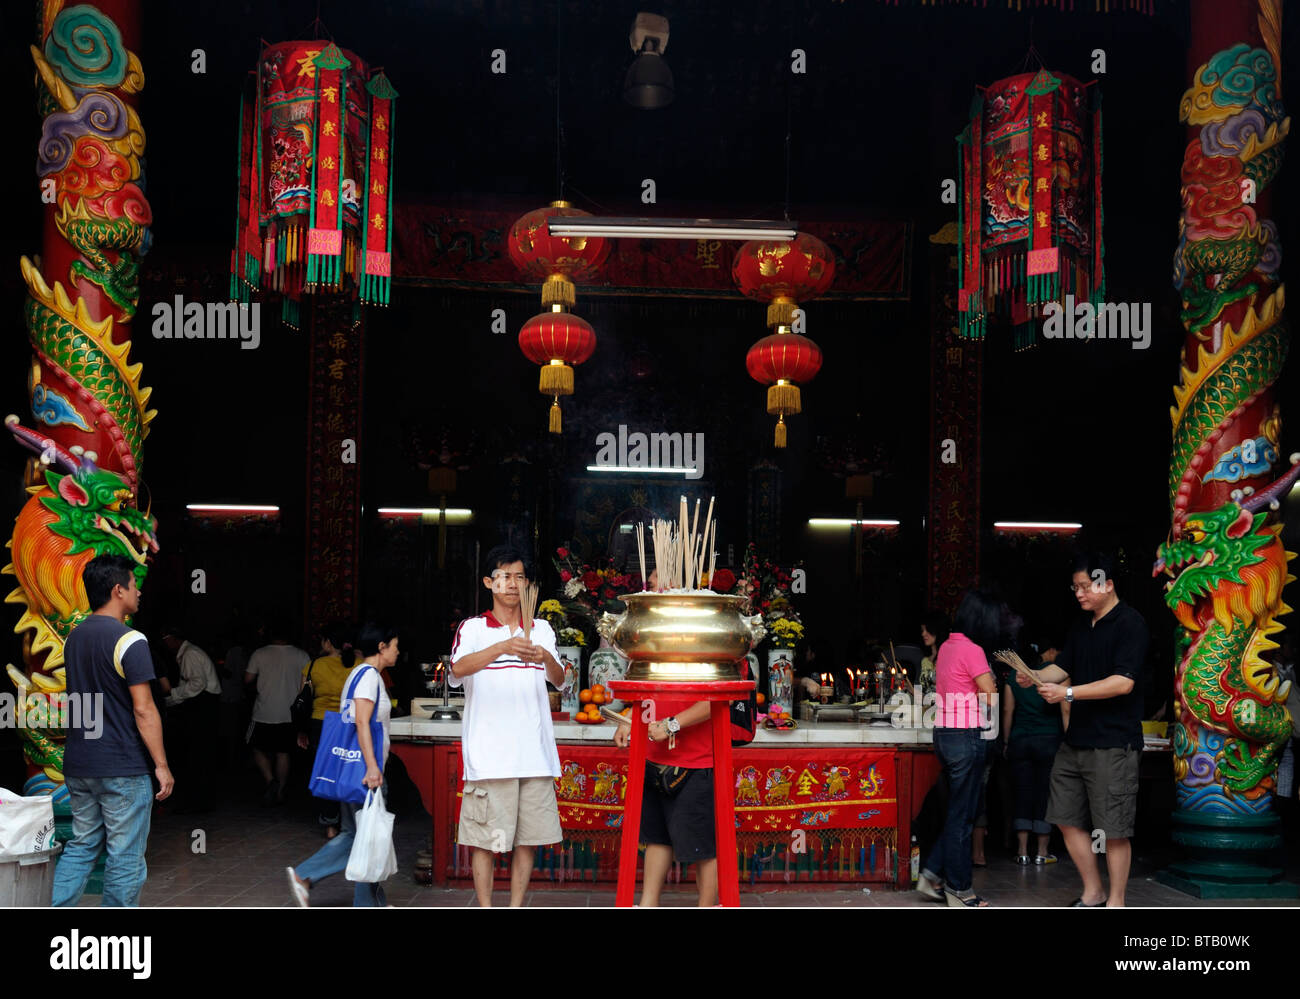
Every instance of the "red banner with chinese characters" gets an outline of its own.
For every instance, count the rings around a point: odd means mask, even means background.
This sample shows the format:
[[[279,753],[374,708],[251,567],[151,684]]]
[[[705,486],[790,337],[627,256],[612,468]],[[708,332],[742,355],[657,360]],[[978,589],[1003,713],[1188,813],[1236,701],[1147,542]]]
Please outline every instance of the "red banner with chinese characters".
[[[362,273],[360,284],[360,295],[363,302],[388,304],[392,271],[391,266],[392,213],[391,172],[392,140],[395,90],[381,71],[366,86],[372,98],[370,142],[366,180]]]
[[[982,343],[962,337],[956,295],[962,265],[956,253],[959,223],[951,223],[930,239],[931,346],[930,482],[927,524],[928,562],[927,607],[950,614],[955,611],[961,592],[978,578],[980,558],[980,436],[982,373]]]
[[[318,111],[316,125],[314,169],[316,194],[312,212],[312,225],[308,233],[308,287],[338,285],[342,250],[341,208],[342,146],[344,111],[346,104],[346,70],[351,64],[336,45],[328,44],[316,58]]]
[[[314,632],[334,620],[354,618],[356,612],[360,539],[360,480],[358,447],[361,434],[362,377],[362,326],[352,326],[351,309],[346,303],[315,306],[310,326],[310,421],[308,429],[307,566],[307,626]]]
[[[897,799],[893,751],[850,748],[807,749],[764,746],[761,750],[738,748],[733,753],[733,774],[728,778],[733,787],[738,832],[767,833],[803,830],[893,827],[897,821]],[[565,830],[610,829],[620,828],[627,783],[628,751],[610,746],[559,746],[562,776],[555,781],[561,821]],[[458,795],[456,821],[460,817]]]
[[[507,284],[535,294],[537,287],[523,282],[505,247],[506,237],[516,219],[535,205],[521,203],[517,209],[497,210],[434,204],[403,204],[396,226],[396,277],[408,283],[485,290]],[[581,294],[670,294],[677,297],[734,298],[737,293],[731,275],[732,260],[740,242],[718,240],[618,239],[595,281],[582,283]],[[902,300],[909,296],[911,224],[907,222],[859,221],[801,222],[799,227],[823,240],[836,256],[835,284],[818,300]]]

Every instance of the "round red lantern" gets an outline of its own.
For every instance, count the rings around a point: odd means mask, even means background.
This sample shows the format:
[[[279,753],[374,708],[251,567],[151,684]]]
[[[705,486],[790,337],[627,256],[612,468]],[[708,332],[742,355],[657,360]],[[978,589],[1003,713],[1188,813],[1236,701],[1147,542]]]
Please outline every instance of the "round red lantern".
[[[769,303],[767,321],[768,327],[789,326],[793,323],[793,311],[799,302],[818,296],[830,286],[834,276],[834,254],[823,241],[807,233],[799,233],[791,241],[773,241],[753,240],[741,245],[735,256],[732,269],[733,279],[743,294],[753,299]]]
[[[543,281],[542,303],[545,308],[556,304],[571,307],[576,303],[575,282],[592,278],[609,255],[611,243],[602,237],[551,237],[547,219],[557,216],[567,217],[586,216],[590,214],[563,201],[556,201],[549,206],[531,211],[522,216],[513,224],[507,240],[507,249],[512,260],[524,273]]]
[[[538,391],[553,398],[550,414],[549,430],[553,433],[561,433],[561,415],[558,399],[561,395],[572,395],[574,390],[574,374],[572,366],[589,360],[595,349],[596,339],[593,328],[584,320],[555,306],[552,311],[538,314],[525,323],[519,334],[519,345],[525,356],[532,362],[541,365]]]
[[[779,332],[763,337],[751,347],[746,358],[747,371],[756,381],[768,385],[767,413],[780,415],[775,431],[775,447],[786,447],[786,428],[783,415],[801,412],[800,384],[811,380],[818,372],[822,364],[822,352],[815,342],[803,336],[786,331],[785,327],[779,327]]]

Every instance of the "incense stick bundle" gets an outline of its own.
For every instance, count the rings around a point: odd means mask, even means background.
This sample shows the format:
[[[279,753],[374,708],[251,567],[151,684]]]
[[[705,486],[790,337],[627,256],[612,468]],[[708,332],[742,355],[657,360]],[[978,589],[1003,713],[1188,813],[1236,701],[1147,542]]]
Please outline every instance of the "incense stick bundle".
[[[533,617],[538,601],[538,584],[529,581],[520,591],[521,625],[523,632],[523,636],[526,641],[531,641],[531,632]]]
[[[638,551],[642,585],[643,590],[648,588],[648,578],[646,573],[645,552],[644,524],[639,522],[636,526],[636,532]]]
[[[1029,668],[1015,651],[1009,649],[995,652],[993,658],[1013,668],[1016,672],[1029,677],[1036,686],[1041,686],[1043,682],[1035,671]]]

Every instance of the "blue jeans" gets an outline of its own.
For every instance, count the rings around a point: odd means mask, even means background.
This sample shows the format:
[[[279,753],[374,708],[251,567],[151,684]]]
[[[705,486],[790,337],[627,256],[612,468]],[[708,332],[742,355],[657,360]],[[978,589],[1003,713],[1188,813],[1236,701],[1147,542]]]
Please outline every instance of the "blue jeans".
[[[54,880],[52,905],[57,906],[75,906],[80,899],[101,851],[107,847],[102,906],[136,907],[147,873],[145,857],[152,813],[153,785],[148,774],[123,777],[65,778],[70,795],[73,823],[73,839],[67,843],[57,863]]]
[[[934,747],[949,783],[949,801],[947,815],[939,838],[923,865],[927,876],[936,881],[942,881],[949,890],[962,894],[969,892],[972,884],[971,831],[979,800],[988,742],[982,738],[980,729],[935,728],[934,733]]]
[[[345,871],[356,834],[356,815],[362,806],[344,802],[339,804],[341,815],[341,832],[313,855],[293,869],[298,878],[309,881],[313,886],[325,877]],[[382,907],[386,905],[386,898],[381,884],[356,882],[354,892],[354,907]],[[387,783],[381,790],[386,801]]]

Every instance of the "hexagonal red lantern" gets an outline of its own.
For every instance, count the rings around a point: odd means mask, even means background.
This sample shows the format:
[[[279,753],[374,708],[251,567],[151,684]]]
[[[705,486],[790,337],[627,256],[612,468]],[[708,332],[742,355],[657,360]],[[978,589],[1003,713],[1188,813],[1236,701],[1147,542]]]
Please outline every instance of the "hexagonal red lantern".
[[[829,288],[834,276],[834,254],[823,241],[807,233],[799,233],[791,241],[773,241],[753,240],[741,245],[734,258],[732,270],[733,279],[743,294],[753,299],[769,303],[767,321],[769,327],[792,325],[794,309],[799,302],[816,297]]]
[[[747,371],[755,380],[768,385],[767,413],[780,415],[775,430],[775,447],[782,448],[786,446],[786,428],[783,415],[801,412],[800,384],[809,381],[818,373],[822,364],[822,351],[812,340],[779,327],[779,332],[763,337],[751,347],[746,358]]]
[[[574,388],[574,373],[571,365],[583,363],[591,357],[596,345],[596,337],[593,329],[586,321],[577,316],[559,309],[557,304],[552,311],[538,314],[525,323],[519,334],[519,344],[526,357],[532,362],[540,365],[539,392],[553,397],[549,420],[549,432],[560,433],[562,426],[558,396],[572,395]]]
[[[566,201],[555,201],[549,206],[531,211],[522,216],[513,224],[507,240],[507,248],[512,260],[526,274],[543,281],[542,298],[543,308],[559,304],[569,309],[576,303],[575,282],[592,278],[609,255],[611,243],[601,237],[553,237],[549,234],[547,220],[552,217],[589,216],[588,212],[573,207]]]

